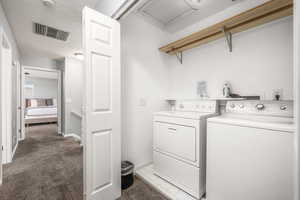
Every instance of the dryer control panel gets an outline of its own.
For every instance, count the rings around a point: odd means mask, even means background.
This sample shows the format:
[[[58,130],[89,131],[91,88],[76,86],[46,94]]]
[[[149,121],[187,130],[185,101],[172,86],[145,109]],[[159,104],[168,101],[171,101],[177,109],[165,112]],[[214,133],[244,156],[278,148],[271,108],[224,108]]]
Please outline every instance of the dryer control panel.
[[[196,112],[213,113],[217,113],[218,111],[218,105],[216,100],[182,100],[176,102],[175,109],[177,111],[187,111]]]
[[[248,114],[265,115],[272,116],[293,117],[293,101],[274,101],[252,100],[248,100],[246,101],[231,101],[227,102],[226,108],[226,112],[233,113]]]

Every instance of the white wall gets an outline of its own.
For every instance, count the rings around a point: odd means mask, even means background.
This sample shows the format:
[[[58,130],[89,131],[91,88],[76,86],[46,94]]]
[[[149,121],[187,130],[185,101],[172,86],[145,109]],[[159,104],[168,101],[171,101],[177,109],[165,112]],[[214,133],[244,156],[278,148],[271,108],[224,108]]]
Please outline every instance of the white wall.
[[[168,75],[169,69],[166,64],[167,56],[160,53],[158,49],[167,36],[164,32],[140,19],[133,14],[121,22],[122,59],[123,81],[123,118],[122,139],[123,145],[122,147],[123,159],[127,159],[135,163],[135,165],[140,166],[152,162],[152,115],[154,111],[165,109],[166,105],[164,99],[165,95],[168,90]]]
[[[256,1],[250,0],[243,0],[236,4],[222,11],[203,19],[198,21],[198,22],[193,24],[189,26],[170,35],[167,39],[166,43],[169,42],[179,39],[190,34],[198,31],[213,25],[229,18],[237,15],[243,12],[258,6],[270,0],[254,0]]]
[[[56,79],[50,79],[34,77],[25,77],[25,85],[32,85],[34,86],[33,91],[33,95],[31,96],[27,96],[25,92],[25,98],[56,98],[57,100],[58,90],[58,80]]]
[[[2,6],[0,2],[0,25],[3,30],[5,33],[9,41],[12,48],[12,61],[16,61],[20,63],[20,54],[19,49],[16,42],[15,37],[8,22]],[[15,125],[16,124],[12,124],[12,149],[14,149],[17,143],[17,138],[18,131]],[[17,99],[13,99],[12,104],[13,105],[17,105]],[[15,91],[11,92],[14,94],[16,92],[15,90],[18,88],[12,88]],[[17,116],[13,113],[17,110],[13,110],[12,116]],[[2,177],[1,171],[0,173],[0,177]],[[14,119],[13,121],[15,121]]]
[[[12,46],[12,50],[13,58],[14,61],[20,61],[20,55],[19,51],[14,35],[8,22],[2,6],[0,2],[0,24],[4,30]]]
[[[175,57],[159,52],[158,48],[168,42],[190,34],[200,29],[231,16],[255,6],[257,2],[247,1],[246,3],[230,9],[204,20],[202,24],[200,23],[191,26],[179,32],[172,34],[162,31],[133,14],[121,21],[122,39],[123,87],[123,158],[132,161],[138,166],[148,163],[152,161],[152,115],[154,111],[166,109],[165,101],[167,97],[190,98],[196,97],[196,85],[198,81],[207,81],[209,96],[214,97],[220,96],[224,81],[228,81],[232,84],[233,92],[243,95],[260,95],[266,99],[272,98],[273,89],[283,89],[283,99],[293,99],[293,63],[292,18],[290,17],[277,21],[237,34],[233,35],[233,53],[229,52],[224,38],[187,51],[183,53],[183,64],[181,65]],[[258,3],[265,2],[262,0]]]
[[[81,120],[82,98],[83,76],[83,65],[82,61],[74,58],[67,57],[65,60],[64,83],[64,96],[65,100],[64,107],[64,119],[65,123],[64,132],[66,134],[75,134],[81,137]]]
[[[170,64],[172,66],[170,74],[170,96],[181,98],[192,98],[196,96],[196,87],[197,81],[207,81],[208,87],[208,92],[211,97],[216,97],[221,96],[224,81],[229,81],[232,85],[234,93],[238,93],[242,95],[259,95],[263,98],[272,100],[273,90],[282,89],[284,99],[293,99],[293,70],[292,66],[293,62],[293,27],[292,17],[288,17],[238,34],[233,35],[233,52],[229,54],[227,45],[224,38],[196,48],[183,52],[183,63],[181,66],[173,55]],[[257,6],[269,0],[248,1],[248,0],[235,5],[173,34],[167,38],[166,43],[173,41],[193,33],[221,21]]]
[[[35,54],[33,55],[29,53],[28,54],[24,53],[26,54],[23,53],[21,57],[22,61],[22,64],[28,66],[33,66],[37,67],[53,69],[57,69],[57,62],[54,60],[53,59],[38,55]]]
[[[222,95],[222,88],[224,81],[228,81],[232,84],[233,92],[243,95],[260,95],[266,99],[272,99],[273,89],[283,89],[283,99],[293,99],[293,93],[293,25],[292,18],[290,17],[234,35],[233,36],[233,52],[230,54],[224,38],[219,40],[190,50],[183,53],[183,65],[179,64],[175,57],[172,58],[170,72],[170,96],[181,97],[196,97],[196,87],[197,81],[207,81],[208,89],[208,93],[210,97],[217,97]]]

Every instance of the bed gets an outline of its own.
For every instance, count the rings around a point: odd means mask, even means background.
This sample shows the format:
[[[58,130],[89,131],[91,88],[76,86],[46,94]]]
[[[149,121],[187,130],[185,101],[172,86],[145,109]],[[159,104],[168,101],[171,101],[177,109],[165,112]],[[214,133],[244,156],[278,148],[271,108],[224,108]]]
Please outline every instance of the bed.
[[[57,113],[57,109],[56,100],[54,99],[38,99],[34,98],[36,99],[26,99],[25,124],[28,125],[32,124],[51,123],[57,123],[57,118],[58,120]]]

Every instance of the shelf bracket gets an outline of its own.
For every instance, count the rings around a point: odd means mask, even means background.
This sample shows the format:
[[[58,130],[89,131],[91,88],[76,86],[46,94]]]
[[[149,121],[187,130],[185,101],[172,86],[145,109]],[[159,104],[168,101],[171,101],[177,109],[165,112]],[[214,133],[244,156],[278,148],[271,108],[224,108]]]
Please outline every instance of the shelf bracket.
[[[223,27],[221,28],[223,29],[221,29],[225,36],[227,44],[229,48],[229,51],[232,52],[232,33],[229,31],[227,31],[225,26]]]
[[[178,60],[180,63],[181,65],[183,63],[183,59],[182,52],[176,52],[176,56]]]

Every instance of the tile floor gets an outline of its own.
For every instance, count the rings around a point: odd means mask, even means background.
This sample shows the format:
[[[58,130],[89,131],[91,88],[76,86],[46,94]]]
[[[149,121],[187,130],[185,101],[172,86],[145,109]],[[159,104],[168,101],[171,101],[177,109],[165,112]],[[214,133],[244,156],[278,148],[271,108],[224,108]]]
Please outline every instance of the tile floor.
[[[136,171],[136,175],[143,180],[156,189],[164,195],[169,198],[173,200],[197,200],[185,192],[176,187],[168,182],[159,177],[155,175],[154,174],[154,170],[153,165],[148,165]],[[206,199],[201,199],[204,200]]]

